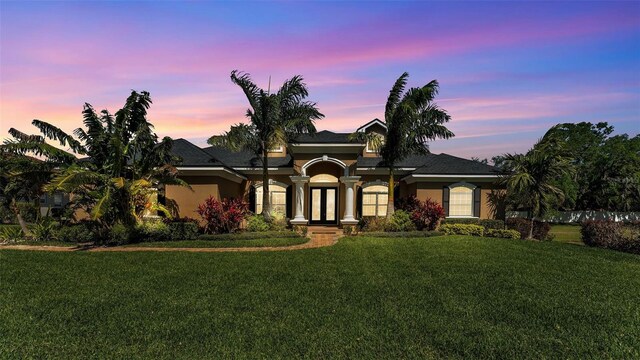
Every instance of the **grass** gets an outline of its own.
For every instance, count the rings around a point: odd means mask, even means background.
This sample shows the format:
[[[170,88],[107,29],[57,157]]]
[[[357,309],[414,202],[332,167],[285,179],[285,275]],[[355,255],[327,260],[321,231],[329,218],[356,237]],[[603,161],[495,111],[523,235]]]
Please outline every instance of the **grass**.
[[[290,252],[238,253],[64,253],[6,250],[0,252],[0,358],[233,358],[496,358],[640,358],[640,256],[559,243],[452,236],[418,239],[343,238],[336,246]]]
[[[554,235],[554,241],[577,244],[583,244],[581,238],[580,229],[582,228],[578,225],[556,225],[551,226],[550,234]]]
[[[302,244],[308,242],[309,238],[297,237],[293,237],[289,238],[273,238],[237,240],[192,240],[176,241],[154,242],[147,242],[125,245],[122,247],[152,247],[175,248],[224,248],[247,247],[281,247]]]

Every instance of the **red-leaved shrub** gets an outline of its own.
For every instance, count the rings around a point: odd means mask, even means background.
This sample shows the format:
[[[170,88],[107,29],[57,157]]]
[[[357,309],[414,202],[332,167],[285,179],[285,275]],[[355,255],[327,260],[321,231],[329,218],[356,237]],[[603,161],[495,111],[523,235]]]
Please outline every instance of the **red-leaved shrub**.
[[[626,224],[610,221],[595,220],[582,223],[581,232],[582,239],[585,245],[610,249],[632,253],[640,254],[640,227],[636,224]]]
[[[225,198],[220,201],[211,196],[198,206],[197,212],[202,219],[204,232],[210,234],[231,233],[238,229],[249,212],[248,208],[248,204],[240,199],[229,199]]]
[[[406,198],[398,199],[396,206],[399,209],[409,212],[412,220],[418,230],[427,230],[431,231],[437,228],[441,219],[445,218],[445,212],[441,205],[431,199],[427,199],[424,201],[419,200],[414,194]]]

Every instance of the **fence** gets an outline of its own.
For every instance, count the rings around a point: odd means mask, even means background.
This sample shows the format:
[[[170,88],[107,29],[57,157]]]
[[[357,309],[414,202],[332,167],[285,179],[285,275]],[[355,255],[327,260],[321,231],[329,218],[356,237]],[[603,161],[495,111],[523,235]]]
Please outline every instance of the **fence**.
[[[619,212],[597,211],[566,211],[564,212],[558,212],[551,216],[547,217],[544,221],[552,223],[578,223],[589,220],[611,220],[617,222],[623,222],[640,221],[640,212]],[[511,211],[506,214],[506,218],[523,217],[528,217],[528,213],[525,211]]]

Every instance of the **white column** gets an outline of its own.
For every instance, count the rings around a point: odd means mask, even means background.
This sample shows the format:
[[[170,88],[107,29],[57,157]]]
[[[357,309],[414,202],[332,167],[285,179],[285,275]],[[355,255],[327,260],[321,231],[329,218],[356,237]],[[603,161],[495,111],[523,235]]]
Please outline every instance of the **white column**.
[[[341,182],[345,184],[346,191],[345,196],[345,210],[344,217],[341,221],[341,224],[346,225],[353,225],[358,223],[358,220],[354,218],[355,196],[355,185],[359,180],[361,176],[344,176],[340,178]]]
[[[304,216],[304,201],[305,197],[304,190],[304,185],[309,182],[310,176],[290,176],[290,178],[295,185],[295,214],[294,218],[290,222],[294,225],[303,225],[307,224],[307,220]]]

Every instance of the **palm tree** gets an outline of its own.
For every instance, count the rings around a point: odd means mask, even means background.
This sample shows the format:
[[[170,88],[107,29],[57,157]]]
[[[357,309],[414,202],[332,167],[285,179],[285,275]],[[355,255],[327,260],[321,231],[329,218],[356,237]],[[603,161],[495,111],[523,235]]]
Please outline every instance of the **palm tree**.
[[[366,134],[362,132],[353,133],[350,138],[355,141],[368,142],[375,148],[377,148],[385,166],[389,169],[389,180],[387,217],[390,218],[394,212],[394,169],[397,164],[411,154],[429,154],[428,142],[438,138],[447,139],[455,135],[443,124],[450,120],[449,114],[433,102],[439,90],[439,84],[436,79],[421,87],[414,87],[405,91],[408,75],[407,71],[398,78],[390,91],[385,110],[385,120],[387,128],[386,135],[382,136],[372,133]]]
[[[271,206],[269,196],[268,165],[268,151],[284,144],[294,142],[299,135],[305,133],[316,134],[314,122],[325,116],[318,111],[316,103],[304,100],[308,95],[308,91],[302,77],[298,75],[286,81],[275,94],[259,88],[252,80],[249,74],[233,70],[231,74],[231,81],[242,89],[249,102],[250,107],[245,114],[250,121],[249,125],[242,123],[231,126],[230,130],[222,135],[212,136],[208,141],[209,145],[222,146],[234,151],[244,150],[252,151],[262,161],[263,209],[262,213],[266,221],[271,221]]]
[[[507,193],[513,203],[529,210],[531,218],[531,223],[528,238],[533,238],[534,218],[542,218],[547,215],[554,205],[562,203],[565,195],[561,189],[555,185],[557,179],[571,174],[573,170],[569,159],[559,150],[560,144],[556,141],[541,139],[525,154],[505,154],[503,163],[505,174],[501,181],[507,188]]]
[[[177,171],[171,164],[175,159],[170,153],[172,141],[168,136],[159,141],[151,123],[147,121],[146,117],[151,101],[149,93],[132,91],[123,108],[112,115],[106,110],[97,113],[89,103],[84,104],[83,114],[85,129],[79,128],[74,131],[75,137],[68,134],[56,126],[40,120],[33,120],[32,124],[40,130],[42,136],[31,135],[15,136],[21,133],[14,129],[9,130],[15,139],[6,142],[2,147],[6,151],[21,154],[29,153],[65,164],[44,187],[45,192],[62,191],[73,193],[75,206],[89,209],[92,219],[100,221],[106,228],[118,222],[130,226],[139,221],[143,210],[169,212],[162,205],[155,203],[145,203],[151,190],[159,184],[174,184],[187,185],[177,177]],[[45,138],[58,142],[61,146],[68,147],[73,154],[86,157],[80,159],[45,142]]]

